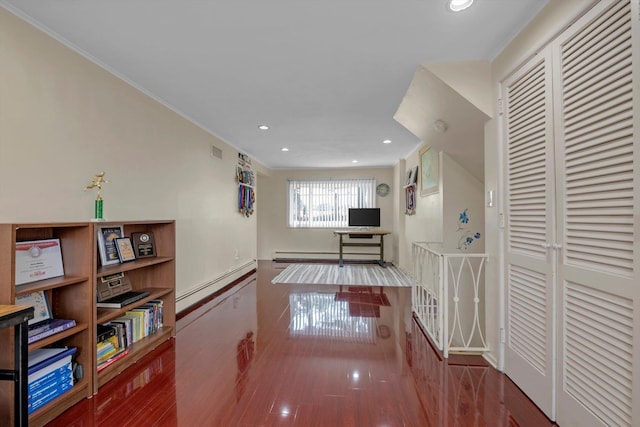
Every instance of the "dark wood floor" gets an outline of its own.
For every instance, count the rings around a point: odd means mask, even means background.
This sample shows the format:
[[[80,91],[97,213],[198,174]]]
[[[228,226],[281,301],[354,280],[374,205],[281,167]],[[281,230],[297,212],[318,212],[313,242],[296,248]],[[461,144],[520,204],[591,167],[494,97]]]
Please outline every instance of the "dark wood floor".
[[[479,357],[458,357],[443,361],[431,347],[411,315],[409,288],[344,288],[337,299],[338,286],[273,285],[270,281],[285,265],[260,261],[257,276],[179,320],[177,337],[101,388],[97,395],[78,404],[53,421],[49,426],[185,426],[355,426],[553,426],[507,377],[490,367]]]

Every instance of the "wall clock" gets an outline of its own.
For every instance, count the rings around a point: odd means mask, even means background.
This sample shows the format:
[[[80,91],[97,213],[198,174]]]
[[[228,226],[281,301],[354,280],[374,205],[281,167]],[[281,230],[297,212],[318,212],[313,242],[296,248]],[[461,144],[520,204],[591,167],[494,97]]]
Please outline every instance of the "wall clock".
[[[383,197],[387,196],[389,194],[390,190],[390,189],[389,185],[385,183],[380,183],[382,184],[377,185],[376,190],[377,195]]]

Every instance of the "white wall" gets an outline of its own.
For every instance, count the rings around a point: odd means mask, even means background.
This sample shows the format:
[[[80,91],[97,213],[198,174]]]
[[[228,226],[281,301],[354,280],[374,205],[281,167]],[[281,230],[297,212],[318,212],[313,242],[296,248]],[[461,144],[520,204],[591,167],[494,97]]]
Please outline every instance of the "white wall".
[[[390,193],[385,197],[376,196],[377,207],[381,207],[381,229],[393,230],[394,224],[394,217],[393,208],[395,195],[399,190],[394,185],[393,168],[349,168],[347,169],[300,170],[273,170],[266,174],[259,176],[259,193],[257,197],[260,208],[258,214],[258,259],[269,260],[277,257],[292,258],[310,258],[337,259],[338,245],[338,238],[328,229],[311,229],[289,228],[287,224],[287,205],[286,184],[288,179],[314,179],[375,178],[377,183],[388,183],[391,189]],[[391,236],[385,236],[385,260],[390,261],[394,259],[393,247]],[[330,254],[311,254],[305,255],[304,252],[330,252]],[[276,251],[287,251],[287,254],[277,254]],[[368,248],[369,252],[378,248]]]
[[[182,309],[243,274],[256,257],[256,217],[246,218],[237,213],[237,187],[234,181],[238,151],[8,12],[0,7],[0,222],[19,222],[88,221],[92,218],[94,193],[83,190],[97,172],[104,171],[111,182],[103,187],[104,217],[109,220],[175,219],[177,223],[177,310]],[[214,285],[181,301],[181,296],[210,281]],[[223,150],[223,160],[210,156],[212,144]],[[218,284],[217,279],[230,271],[232,275]]]
[[[415,215],[404,215],[405,198],[404,194],[401,198],[400,208],[404,217],[404,231],[400,245],[400,267],[408,271],[411,269],[411,246],[413,242],[442,242],[443,238],[443,213],[442,190],[443,188],[442,179],[439,180],[439,192],[424,196],[420,196],[420,180],[418,180],[418,187],[416,190],[416,204]],[[417,149],[406,158],[404,175],[419,163],[419,149]],[[440,165],[442,165],[442,152],[439,156]],[[418,176],[421,175],[419,171]]]
[[[443,194],[443,251],[447,253],[484,253],[484,218],[485,214],[484,209],[483,183],[478,180],[445,153],[441,157],[441,163]],[[480,232],[480,238],[475,240],[465,249],[461,249],[460,241],[467,232],[474,233]],[[459,224],[460,215],[466,210],[469,223],[465,224]]]

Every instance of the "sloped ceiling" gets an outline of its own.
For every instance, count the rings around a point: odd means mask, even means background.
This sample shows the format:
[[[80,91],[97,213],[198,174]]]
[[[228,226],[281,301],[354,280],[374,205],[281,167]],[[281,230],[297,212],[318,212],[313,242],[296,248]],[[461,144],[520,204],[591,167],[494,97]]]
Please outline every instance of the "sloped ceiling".
[[[484,112],[457,90],[457,88],[487,110],[490,108],[490,104],[486,104],[482,96],[472,95],[486,93],[490,88],[490,74],[479,72],[473,77],[455,79],[450,81],[450,86],[429,70],[427,64],[418,68],[405,95],[393,117],[426,144],[446,153],[481,182],[484,182],[484,125],[491,116]],[[480,64],[459,63],[451,65],[447,68],[472,70],[476,68],[487,69]],[[474,80],[473,84],[469,85],[469,80]],[[468,92],[471,87],[474,92]],[[435,68],[442,70],[442,66]]]

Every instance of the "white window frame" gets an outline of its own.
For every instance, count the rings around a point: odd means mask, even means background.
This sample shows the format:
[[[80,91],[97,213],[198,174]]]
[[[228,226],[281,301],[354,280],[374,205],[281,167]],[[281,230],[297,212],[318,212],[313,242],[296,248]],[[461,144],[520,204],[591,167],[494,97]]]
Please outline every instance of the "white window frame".
[[[328,179],[300,180],[288,179],[287,184],[287,226],[291,228],[339,228],[348,226],[348,208],[376,208],[376,178],[364,178],[362,179]]]

